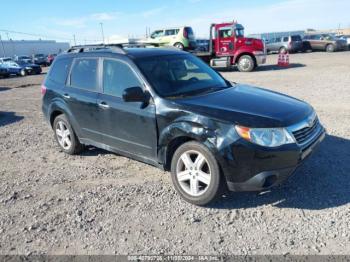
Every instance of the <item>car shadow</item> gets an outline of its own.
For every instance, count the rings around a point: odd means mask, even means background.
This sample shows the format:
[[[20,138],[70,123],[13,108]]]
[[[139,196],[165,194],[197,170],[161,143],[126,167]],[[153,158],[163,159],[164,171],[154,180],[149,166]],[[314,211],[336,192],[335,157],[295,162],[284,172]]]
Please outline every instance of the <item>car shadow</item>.
[[[6,87],[0,87],[0,92],[9,90],[10,89],[12,88]]]
[[[19,116],[14,112],[4,112],[0,111],[0,127],[4,126],[17,122],[21,121],[24,117],[23,116]]]
[[[83,156],[94,156],[110,154],[114,154],[114,153],[101,149],[91,146],[86,146],[83,151],[82,151],[80,155]]]
[[[263,65],[256,68],[255,71],[259,72],[262,71],[266,71],[285,70],[289,69],[298,68],[306,67],[306,65],[305,64],[297,63],[291,63],[287,66],[278,66],[277,64],[271,65]]]
[[[270,205],[280,208],[293,208],[309,210],[319,210],[338,207],[350,203],[350,144],[350,140],[334,136],[327,136],[319,148],[319,150],[297,169],[296,173],[286,182],[282,185],[265,192],[258,193],[254,192],[242,193],[229,193],[207,208],[230,209],[239,209],[252,208],[264,205]]]

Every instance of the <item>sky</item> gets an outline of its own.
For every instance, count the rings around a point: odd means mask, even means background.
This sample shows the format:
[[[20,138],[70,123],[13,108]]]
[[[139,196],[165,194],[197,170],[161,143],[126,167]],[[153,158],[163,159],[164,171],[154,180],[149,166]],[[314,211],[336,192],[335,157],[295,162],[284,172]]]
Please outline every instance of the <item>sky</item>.
[[[308,28],[319,29],[335,29],[339,27],[350,27],[350,0],[240,0],[140,0],[61,0],[57,1],[39,0],[32,1],[22,0],[20,1],[1,1],[0,30],[7,30],[12,32],[0,31],[1,39],[50,39],[73,43],[74,35],[77,44],[98,42],[102,40],[101,24],[102,22],[105,38],[141,37],[145,35],[147,26],[152,31],[158,28],[187,25],[192,26],[197,37],[208,37],[210,24],[235,20],[244,25],[247,34],[253,33],[274,32],[290,30],[303,30]],[[29,35],[16,33],[12,31],[27,33]]]

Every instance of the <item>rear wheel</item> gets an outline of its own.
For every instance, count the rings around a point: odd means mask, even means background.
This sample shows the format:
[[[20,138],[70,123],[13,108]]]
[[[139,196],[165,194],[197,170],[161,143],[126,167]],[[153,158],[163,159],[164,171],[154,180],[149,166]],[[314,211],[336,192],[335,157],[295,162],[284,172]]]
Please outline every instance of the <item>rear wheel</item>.
[[[61,114],[62,115],[57,116],[54,121],[53,126],[55,137],[56,140],[61,149],[66,153],[72,155],[80,153],[82,151],[83,147],[80,143],[75,134],[68,120],[65,115]]]
[[[255,67],[255,63],[253,59],[250,55],[244,55],[239,58],[237,66],[239,71],[242,72],[249,72],[253,71],[254,67]]]
[[[280,55],[281,54],[283,54],[287,53],[287,49],[285,47],[281,47],[279,50]]]
[[[20,73],[19,71],[19,76],[26,76],[26,72],[25,69],[21,69]]]
[[[175,47],[181,50],[184,50],[184,45],[182,43],[178,42],[174,44],[174,48]]]
[[[175,152],[172,159],[171,170],[172,179],[174,186],[177,191],[186,201],[196,205],[206,205],[213,201],[223,193],[221,185],[223,183],[218,165],[216,160],[212,153],[203,144],[196,142],[187,142],[179,147]]]
[[[335,46],[332,44],[328,44],[326,47],[326,51],[329,52],[334,52],[335,50]]]

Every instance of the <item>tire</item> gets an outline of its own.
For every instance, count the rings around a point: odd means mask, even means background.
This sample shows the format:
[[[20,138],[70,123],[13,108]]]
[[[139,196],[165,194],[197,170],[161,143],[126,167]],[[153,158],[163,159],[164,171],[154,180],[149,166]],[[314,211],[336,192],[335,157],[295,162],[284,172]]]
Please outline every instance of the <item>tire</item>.
[[[249,55],[244,55],[240,57],[237,64],[238,70],[241,72],[249,72],[253,71],[255,67],[255,63],[253,58]]]
[[[26,76],[27,73],[26,73],[25,69],[21,69],[21,70],[18,75],[23,77]]]
[[[191,141],[180,146],[174,153],[171,164],[171,173],[172,181],[176,190],[184,200],[192,204],[202,206],[209,204],[222,195],[223,191],[223,181],[217,161],[207,147],[200,143]],[[196,166],[196,160],[199,161]]]
[[[281,47],[279,50],[279,53],[282,54],[286,54],[287,53],[287,49],[285,47]]]
[[[174,48],[175,47],[181,50],[184,50],[184,45],[182,43],[178,42],[174,44]]]
[[[328,44],[326,47],[326,52],[334,52],[335,50],[335,46],[332,44]]]
[[[53,124],[53,128],[55,139],[58,144],[63,151],[68,154],[71,155],[79,154],[83,149],[83,146],[79,141],[66,116],[62,114],[56,117]],[[61,132],[60,134],[58,130],[62,131]],[[62,132],[66,132],[65,134]],[[70,141],[69,143],[67,142]]]

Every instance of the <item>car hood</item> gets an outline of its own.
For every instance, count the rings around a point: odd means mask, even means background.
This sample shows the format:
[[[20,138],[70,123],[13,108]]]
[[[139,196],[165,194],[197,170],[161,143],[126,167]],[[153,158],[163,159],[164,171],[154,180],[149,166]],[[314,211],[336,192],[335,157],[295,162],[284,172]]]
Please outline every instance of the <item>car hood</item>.
[[[237,84],[233,87],[216,92],[204,95],[189,98],[179,99],[175,102],[178,106],[187,111],[192,111],[200,114],[209,116],[220,120],[227,121],[249,127],[286,127],[301,121],[313,112],[313,108],[308,104],[300,100],[275,92],[259,88],[246,85]]]

